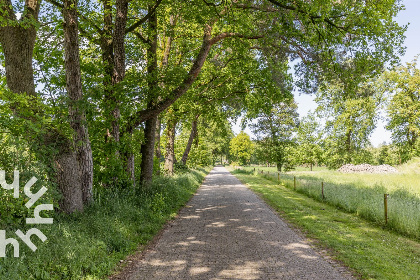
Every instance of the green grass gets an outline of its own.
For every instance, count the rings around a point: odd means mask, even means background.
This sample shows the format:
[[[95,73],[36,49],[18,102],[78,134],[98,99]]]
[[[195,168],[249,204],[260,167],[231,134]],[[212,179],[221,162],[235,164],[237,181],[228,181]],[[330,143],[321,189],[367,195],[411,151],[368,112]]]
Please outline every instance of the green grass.
[[[351,269],[355,274],[363,279],[420,279],[420,243],[416,240],[405,237],[352,214],[342,211],[335,207],[321,202],[295,191],[291,188],[268,179],[242,171],[232,172],[243,182],[247,184],[251,189],[262,196],[264,200],[280,213],[285,219],[297,227],[310,238],[314,241],[313,244],[327,250],[332,257],[338,260]]]
[[[54,225],[36,226],[49,238],[43,243],[35,237],[31,239],[39,249],[35,252],[30,251],[24,243],[20,241],[20,258],[11,257],[12,246],[8,246],[8,257],[0,259],[0,279],[14,280],[19,279],[104,279],[115,270],[120,261],[137,250],[140,246],[148,243],[159,231],[167,220],[173,218],[177,212],[190,198],[199,186],[208,170],[202,169],[181,174],[171,178],[158,178],[147,191],[110,192],[96,197],[96,202],[82,214],[68,215],[64,216],[57,214],[54,218]],[[7,232],[7,237],[14,237],[14,229],[9,228]]]
[[[413,173],[383,174],[345,174],[335,171],[322,170],[310,172],[295,171],[280,174],[280,178],[283,183],[290,187],[294,186],[293,177],[296,176],[296,190],[318,200],[329,204],[344,210],[348,212],[355,213],[361,217],[379,224],[385,224],[384,205],[384,194],[389,194],[388,199],[388,220],[387,227],[405,235],[420,239],[420,175]],[[277,181],[277,172],[275,168],[257,168],[257,170],[264,170],[264,174],[273,180]],[[321,191],[322,182],[324,182],[324,198],[322,198]],[[403,166],[408,171],[413,163]],[[253,167],[245,167],[244,169],[249,171],[253,170]],[[413,164],[417,164],[416,160]]]

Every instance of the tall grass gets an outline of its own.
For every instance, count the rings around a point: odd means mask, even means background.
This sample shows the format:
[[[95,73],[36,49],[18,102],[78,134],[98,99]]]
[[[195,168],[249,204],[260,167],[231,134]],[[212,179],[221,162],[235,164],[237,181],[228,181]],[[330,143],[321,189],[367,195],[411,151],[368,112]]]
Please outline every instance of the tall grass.
[[[417,174],[344,174],[334,171],[318,171],[316,172],[294,172],[282,173],[280,176],[280,183],[290,188],[294,188],[293,176],[296,176],[297,183],[296,190],[320,201],[323,201],[346,211],[354,213],[366,219],[377,223],[383,225],[385,224],[384,204],[384,194],[389,194],[388,199],[388,222],[386,226],[400,233],[420,239],[420,176]],[[263,175],[271,180],[277,180],[277,171],[273,168],[269,169],[265,167]],[[322,182],[324,182],[324,197],[322,197]],[[252,171],[254,169],[249,167],[244,170]]]
[[[161,228],[166,221],[175,216],[180,207],[186,203],[199,186],[208,170],[201,169],[180,174],[172,178],[164,177],[157,178],[147,190],[142,189],[132,190],[128,189],[119,192],[111,191],[95,195],[95,204],[89,207],[83,214],[65,215],[55,214],[53,225],[44,225],[36,226],[49,238],[43,243],[34,236],[32,241],[39,247],[35,253],[31,251],[21,242],[20,258],[12,258],[12,247],[8,246],[8,257],[0,259],[0,279],[98,279],[105,279],[126,256],[136,251],[139,245],[147,243]],[[7,231],[7,237],[15,237],[13,233],[16,229],[10,228]],[[29,228],[20,228],[24,233]]]

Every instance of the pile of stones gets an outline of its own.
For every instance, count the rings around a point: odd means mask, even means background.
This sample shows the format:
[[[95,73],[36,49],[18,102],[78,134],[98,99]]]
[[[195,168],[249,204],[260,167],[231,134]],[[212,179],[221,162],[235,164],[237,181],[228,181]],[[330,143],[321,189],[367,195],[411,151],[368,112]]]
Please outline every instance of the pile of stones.
[[[375,166],[368,164],[352,165],[354,164],[346,164],[339,168],[338,171],[344,173],[376,173],[381,174],[398,173],[397,169],[389,165],[383,165]]]

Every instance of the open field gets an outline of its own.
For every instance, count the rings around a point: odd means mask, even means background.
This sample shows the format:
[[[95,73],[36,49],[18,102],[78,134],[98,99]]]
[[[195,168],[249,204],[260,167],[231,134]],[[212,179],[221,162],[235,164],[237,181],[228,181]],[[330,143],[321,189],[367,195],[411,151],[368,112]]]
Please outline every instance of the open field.
[[[388,220],[386,226],[396,231],[416,238],[420,238],[420,174],[414,173],[420,161],[416,160],[407,165],[399,167],[403,172],[396,174],[343,174],[336,171],[320,170],[322,171],[294,171],[280,174],[280,183],[285,186],[290,188],[294,188],[294,177],[296,177],[296,191],[303,193],[309,196],[349,212],[355,213],[363,218],[385,226],[384,201],[384,194],[388,194]],[[277,181],[278,177],[277,171],[274,167],[268,168],[256,167],[256,172],[264,170],[264,175],[272,180]],[[244,169],[250,171],[254,170],[254,167],[245,167]],[[324,186],[324,196],[322,196],[322,182]]]
[[[293,191],[289,184],[279,184],[276,180],[237,170],[232,173],[257,193],[284,218],[298,228],[309,238],[313,245],[321,248],[329,255],[340,261],[354,271],[355,275],[363,279],[417,279],[420,274],[420,242],[404,237],[394,232],[352,214],[341,211],[334,206],[323,203],[298,192]]]

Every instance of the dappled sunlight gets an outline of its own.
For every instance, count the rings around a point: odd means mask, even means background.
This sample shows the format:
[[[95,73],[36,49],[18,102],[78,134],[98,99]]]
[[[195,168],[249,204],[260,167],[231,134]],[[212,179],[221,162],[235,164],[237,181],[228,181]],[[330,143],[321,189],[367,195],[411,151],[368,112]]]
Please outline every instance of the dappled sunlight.
[[[213,223],[212,223],[208,225],[205,226],[207,227],[222,227],[226,226],[226,224],[222,222],[215,222]]]
[[[211,271],[211,268],[203,266],[199,266],[195,267],[189,269],[189,274],[192,276],[199,276],[201,274]]]
[[[188,216],[182,217],[182,219],[197,219],[201,217],[198,215],[190,215]]]
[[[247,261],[240,265],[232,265],[231,268],[225,269],[218,273],[219,278],[220,277],[234,279],[259,279],[261,274],[261,273],[258,268],[261,268],[263,264],[262,262],[257,262]]]
[[[197,214],[198,213],[211,210],[217,210],[222,209],[227,207],[222,205],[220,206],[210,206],[205,208],[199,209],[196,210]]]
[[[179,271],[185,268],[185,267],[187,263],[185,260],[181,260],[167,261],[166,262],[159,259],[153,259],[149,262],[151,266],[166,267],[170,267],[173,272]]]
[[[248,232],[257,233],[262,231],[258,231],[256,228],[245,226],[241,226],[237,228],[245,231]]]
[[[159,271],[151,279],[274,279],[320,279],[320,275],[315,273],[319,269],[322,273],[323,279],[343,279],[330,268],[317,254],[270,209],[244,185],[233,183],[236,179],[223,172],[212,172],[210,178],[220,177],[212,183],[207,180],[197,195],[190,202],[191,207],[184,208],[168,230],[163,233],[161,240],[151,254],[144,259],[141,269],[145,274],[154,267],[159,267]],[[170,270],[170,274],[163,272]],[[147,279],[139,277],[133,279]]]
[[[284,248],[291,251],[295,254],[302,258],[307,259],[317,259],[318,257],[313,255],[313,254],[308,255],[308,249],[310,249],[310,246],[306,244],[302,243],[291,243],[282,247]]]

